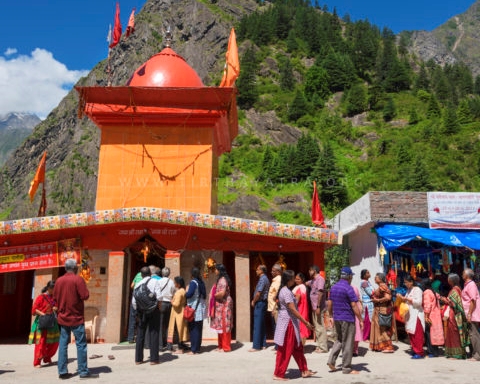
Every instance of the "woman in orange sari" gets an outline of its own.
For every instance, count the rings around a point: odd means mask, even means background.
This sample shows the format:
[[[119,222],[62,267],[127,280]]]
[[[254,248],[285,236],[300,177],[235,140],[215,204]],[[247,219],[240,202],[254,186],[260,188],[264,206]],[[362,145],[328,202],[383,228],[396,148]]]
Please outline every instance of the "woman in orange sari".
[[[430,358],[439,356],[439,346],[444,345],[444,334],[439,299],[440,295],[433,291],[432,286],[432,281],[427,278],[422,283],[424,289],[423,294],[423,307],[425,319],[425,340],[428,356]]]
[[[393,343],[392,345],[391,337],[393,333],[395,320],[393,314],[393,306],[391,290],[388,287],[386,283],[386,278],[384,273],[377,273],[375,277],[375,282],[379,287],[373,292],[372,299],[374,306],[373,316],[371,320],[370,343],[370,349],[373,351],[380,351],[384,353],[390,353],[394,352]],[[390,326],[380,326],[379,321],[379,314],[383,314],[386,315],[391,314],[392,322]]]
[[[302,273],[298,273],[295,277],[295,282],[296,286],[294,287],[292,292],[295,295],[298,311],[307,322],[309,322],[309,312],[308,303],[307,290],[305,284],[305,275]],[[310,335],[310,331],[306,325],[300,322],[300,334],[303,346],[305,344],[306,340]]]
[[[40,369],[42,361],[46,364],[52,364],[52,358],[57,351],[60,334],[58,325],[56,322],[53,328],[40,330],[38,326],[39,317],[44,315],[53,313],[57,311],[56,303],[53,297],[54,281],[50,280],[42,290],[42,293],[36,298],[32,307],[32,316],[36,316],[30,332],[28,343],[31,344],[35,343],[33,366]]]

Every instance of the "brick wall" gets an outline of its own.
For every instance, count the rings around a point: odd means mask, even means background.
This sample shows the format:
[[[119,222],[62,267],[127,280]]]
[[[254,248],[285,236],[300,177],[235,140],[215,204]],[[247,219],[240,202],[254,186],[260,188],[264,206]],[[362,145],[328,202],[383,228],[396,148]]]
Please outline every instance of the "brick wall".
[[[369,192],[370,200],[371,217],[372,221],[414,223],[428,223],[427,192]]]

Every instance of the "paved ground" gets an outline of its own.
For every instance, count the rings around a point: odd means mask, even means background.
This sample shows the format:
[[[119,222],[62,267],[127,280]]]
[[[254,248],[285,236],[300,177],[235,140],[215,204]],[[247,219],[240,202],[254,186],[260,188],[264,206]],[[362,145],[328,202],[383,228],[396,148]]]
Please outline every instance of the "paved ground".
[[[193,383],[198,384],[224,382],[228,384],[273,383],[272,376],[275,358],[272,348],[259,352],[248,353],[251,343],[243,345],[236,343],[231,353],[221,353],[213,351],[215,347],[214,342],[205,342],[202,353],[198,355],[174,355],[165,352],[161,354],[161,364],[153,366],[148,364],[134,365],[134,345],[98,344],[88,344],[88,357],[95,354],[103,356],[87,360],[91,371],[100,375],[98,379],[86,380],[90,382],[107,383],[152,383],[165,382],[181,384]],[[411,360],[408,353],[409,345],[402,342],[394,343],[397,349],[394,354],[373,353],[367,350],[367,343],[360,343],[361,356],[353,358],[354,368],[362,372],[358,375],[343,375],[341,371],[330,373],[326,365],[327,354],[312,353],[314,345],[309,341],[306,346],[306,357],[310,369],[318,371],[316,378],[302,379],[292,358],[287,376],[294,382],[322,381],[326,383],[340,383],[363,384],[382,383],[429,384],[455,383],[468,384],[479,383],[480,362],[460,361],[448,360],[444,357],[420,360]],[[59,382],[56,365],[34,369],[32,365],[33,345],[0,345],[0,383],[46,383]],[[72,373],[76,371],[76,348],[72,343],[69,347],[69,369]],[[84,381],[75,376],[65,382],[75,382]],[[336,364],[341,364],[340,357]],[[148,350],[144,356],[148,357]],[[114,356],[112,360],[107,357]]]

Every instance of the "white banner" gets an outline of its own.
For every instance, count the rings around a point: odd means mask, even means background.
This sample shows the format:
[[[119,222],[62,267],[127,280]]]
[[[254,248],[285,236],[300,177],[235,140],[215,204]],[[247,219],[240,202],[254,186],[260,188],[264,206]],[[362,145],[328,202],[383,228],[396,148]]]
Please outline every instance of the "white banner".
[[[429,226],[433,229],[443,228],[450,229],[480,229],[480,193],[466,193],[460,192],[456,193],[444,192],[427,192]]]

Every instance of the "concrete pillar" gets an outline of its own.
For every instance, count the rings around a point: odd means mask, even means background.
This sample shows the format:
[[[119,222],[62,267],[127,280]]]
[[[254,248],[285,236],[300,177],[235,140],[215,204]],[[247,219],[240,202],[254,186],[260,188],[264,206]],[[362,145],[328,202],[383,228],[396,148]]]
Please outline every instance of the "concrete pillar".
[[[107,343],[117,343],[121,341],[121,320],[123,317],[122,311],[124,279],[125,255],[123,251],[118,252],[109,252],[108,271],[108,281],[107,300],[106,321],[105,338]]]
[[[165,255],[165,266],[169,268],[170,270],[170,278],[173,278],[172,279],[176,276],[180,276],[180,253],[175,251],[169,250],[168,249]]]
[[[234,311],[236,318],[236,341],[249,342],[250,340],[250,320],[251,316],[250,295],[250,291],[249,287],[250,281],[249,258],[248,252],[235,252],[235,286],[236,302],[234,307]]]

